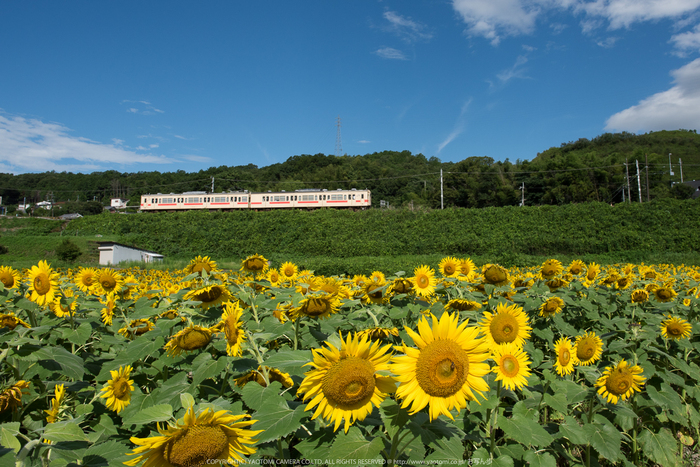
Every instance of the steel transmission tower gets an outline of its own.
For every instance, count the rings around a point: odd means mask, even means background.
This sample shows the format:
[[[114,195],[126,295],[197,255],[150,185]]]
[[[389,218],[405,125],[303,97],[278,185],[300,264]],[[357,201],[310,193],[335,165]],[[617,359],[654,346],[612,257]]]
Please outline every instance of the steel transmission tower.
[[[341,120],[339,116],[337,118],[337,135],[336,140],[335,155],[338,157],[342,155],[341,131]]]

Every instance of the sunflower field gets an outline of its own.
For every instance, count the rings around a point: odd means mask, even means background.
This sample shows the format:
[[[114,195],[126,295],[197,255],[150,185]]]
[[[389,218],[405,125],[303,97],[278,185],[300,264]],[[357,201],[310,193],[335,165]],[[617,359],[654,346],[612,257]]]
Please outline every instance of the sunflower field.
[[[532,268],[505,268],[493,263],[478,267],[468,258],[445,257],[439,264],[421,266],[411,271],[342,277],[317,275],[288,261],[275,266],[258,254],[243,259],[239,270],[223,270],[209,257],[196,256],[183,270],[88,268],[57,270],[43,260],[26,271],[0,265],[0,466],[87,466],[324,465],[362,465],[627,466],[700,466],[700,324],[700,268],[692,266],[621,264],[602,266],[577,260],[565,265],[554,258]]]

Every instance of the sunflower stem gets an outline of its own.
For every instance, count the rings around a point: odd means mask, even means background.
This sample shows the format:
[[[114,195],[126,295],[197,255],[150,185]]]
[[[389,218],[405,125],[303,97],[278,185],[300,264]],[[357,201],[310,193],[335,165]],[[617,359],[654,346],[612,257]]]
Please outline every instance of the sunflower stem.
[[[588,414],[588,423],[591,424],[593,419],[594,411],[595,399],[595,395],[590,401],[589,409]],[[591,446],[590,442],[589,442],[586,447],[586,467],[590,467],[591,463]]]
[[[379,327],[379,323],[377,319],[375,314],[367,308],[365,310],[369,316],[373,319],[375,326],[376,327],[378,328]]]
[[[489,419],[490,427],[490,458],[493,459],[494,458],[495,444],[495,438],[497,421],[498,409],[500,405],[501,387],[502,389],[501,381],[497,381],[497,404],[490,414],[490,421]]]
[[[302,318],[300,315],[295,321],[294,340],[294,346],[293,350],[297,350],[298,348],[299,334],[300,326],[300,322]]]

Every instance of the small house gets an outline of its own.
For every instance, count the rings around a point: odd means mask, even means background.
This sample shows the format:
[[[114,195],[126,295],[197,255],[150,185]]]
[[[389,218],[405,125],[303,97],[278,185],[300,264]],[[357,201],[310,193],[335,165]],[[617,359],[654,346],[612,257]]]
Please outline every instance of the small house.
[[[104,241],[98,242],[99,260],[99,265],[117,265],[122,262],[129,261],[145,262],[146,263],[162,261],[164,256],[155,252],[150,251],[131,246],[125,245],[116,242]]]
[[[115,198],[111,198],[111,202],[110,206],[113,208],[118,209],[122,209],[126,208],[128,201],[127,199]]]

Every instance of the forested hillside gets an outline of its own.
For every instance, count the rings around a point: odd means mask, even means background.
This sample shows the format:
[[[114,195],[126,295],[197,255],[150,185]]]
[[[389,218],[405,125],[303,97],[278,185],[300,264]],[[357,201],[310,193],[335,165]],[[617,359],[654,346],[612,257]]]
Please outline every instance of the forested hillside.
[[[638,201],[640,185],[642,199],[675,198],[683,199],[691,196],[693,191],[689,186],[680,184],[681,158],[684,181],[700,179],[700,137],[695,131],[677,130],[636,135],[628,133],[605,134],[591,140],[582,139],[545,150],[529,161],[495,161],[489,157],[470,157],[456,163],[448,162],[407,151],[385,151],[371,154],[339,157],[321,154],[292,156],[284,162],[263,167],[253,165],[212,167],[198,172],[151,172],[123,173],[111,171],[82,174],[49,172],[16,175],[0,173],[0,194],[5,205],[46,200],[79,202],[96,201],[107,205],[111,197],[129,198],[131,206],[138,206],[140,194],[178,192],[198,190],[210,191],[213,183],[216,191],[238,190],[261,191],[292,190],[306,188],[370,188],[375,207],[383,200],[395,207],[405,206],[414,208],[459,207],[518,206],[523,198],[526,206],[588,202],[620,203],[626,196]],[[669,153],[675,174],[672,178],[669,173]],[[637,184],[637,161],[640,170]],[[441,192],[440,170],[443,174]]]

